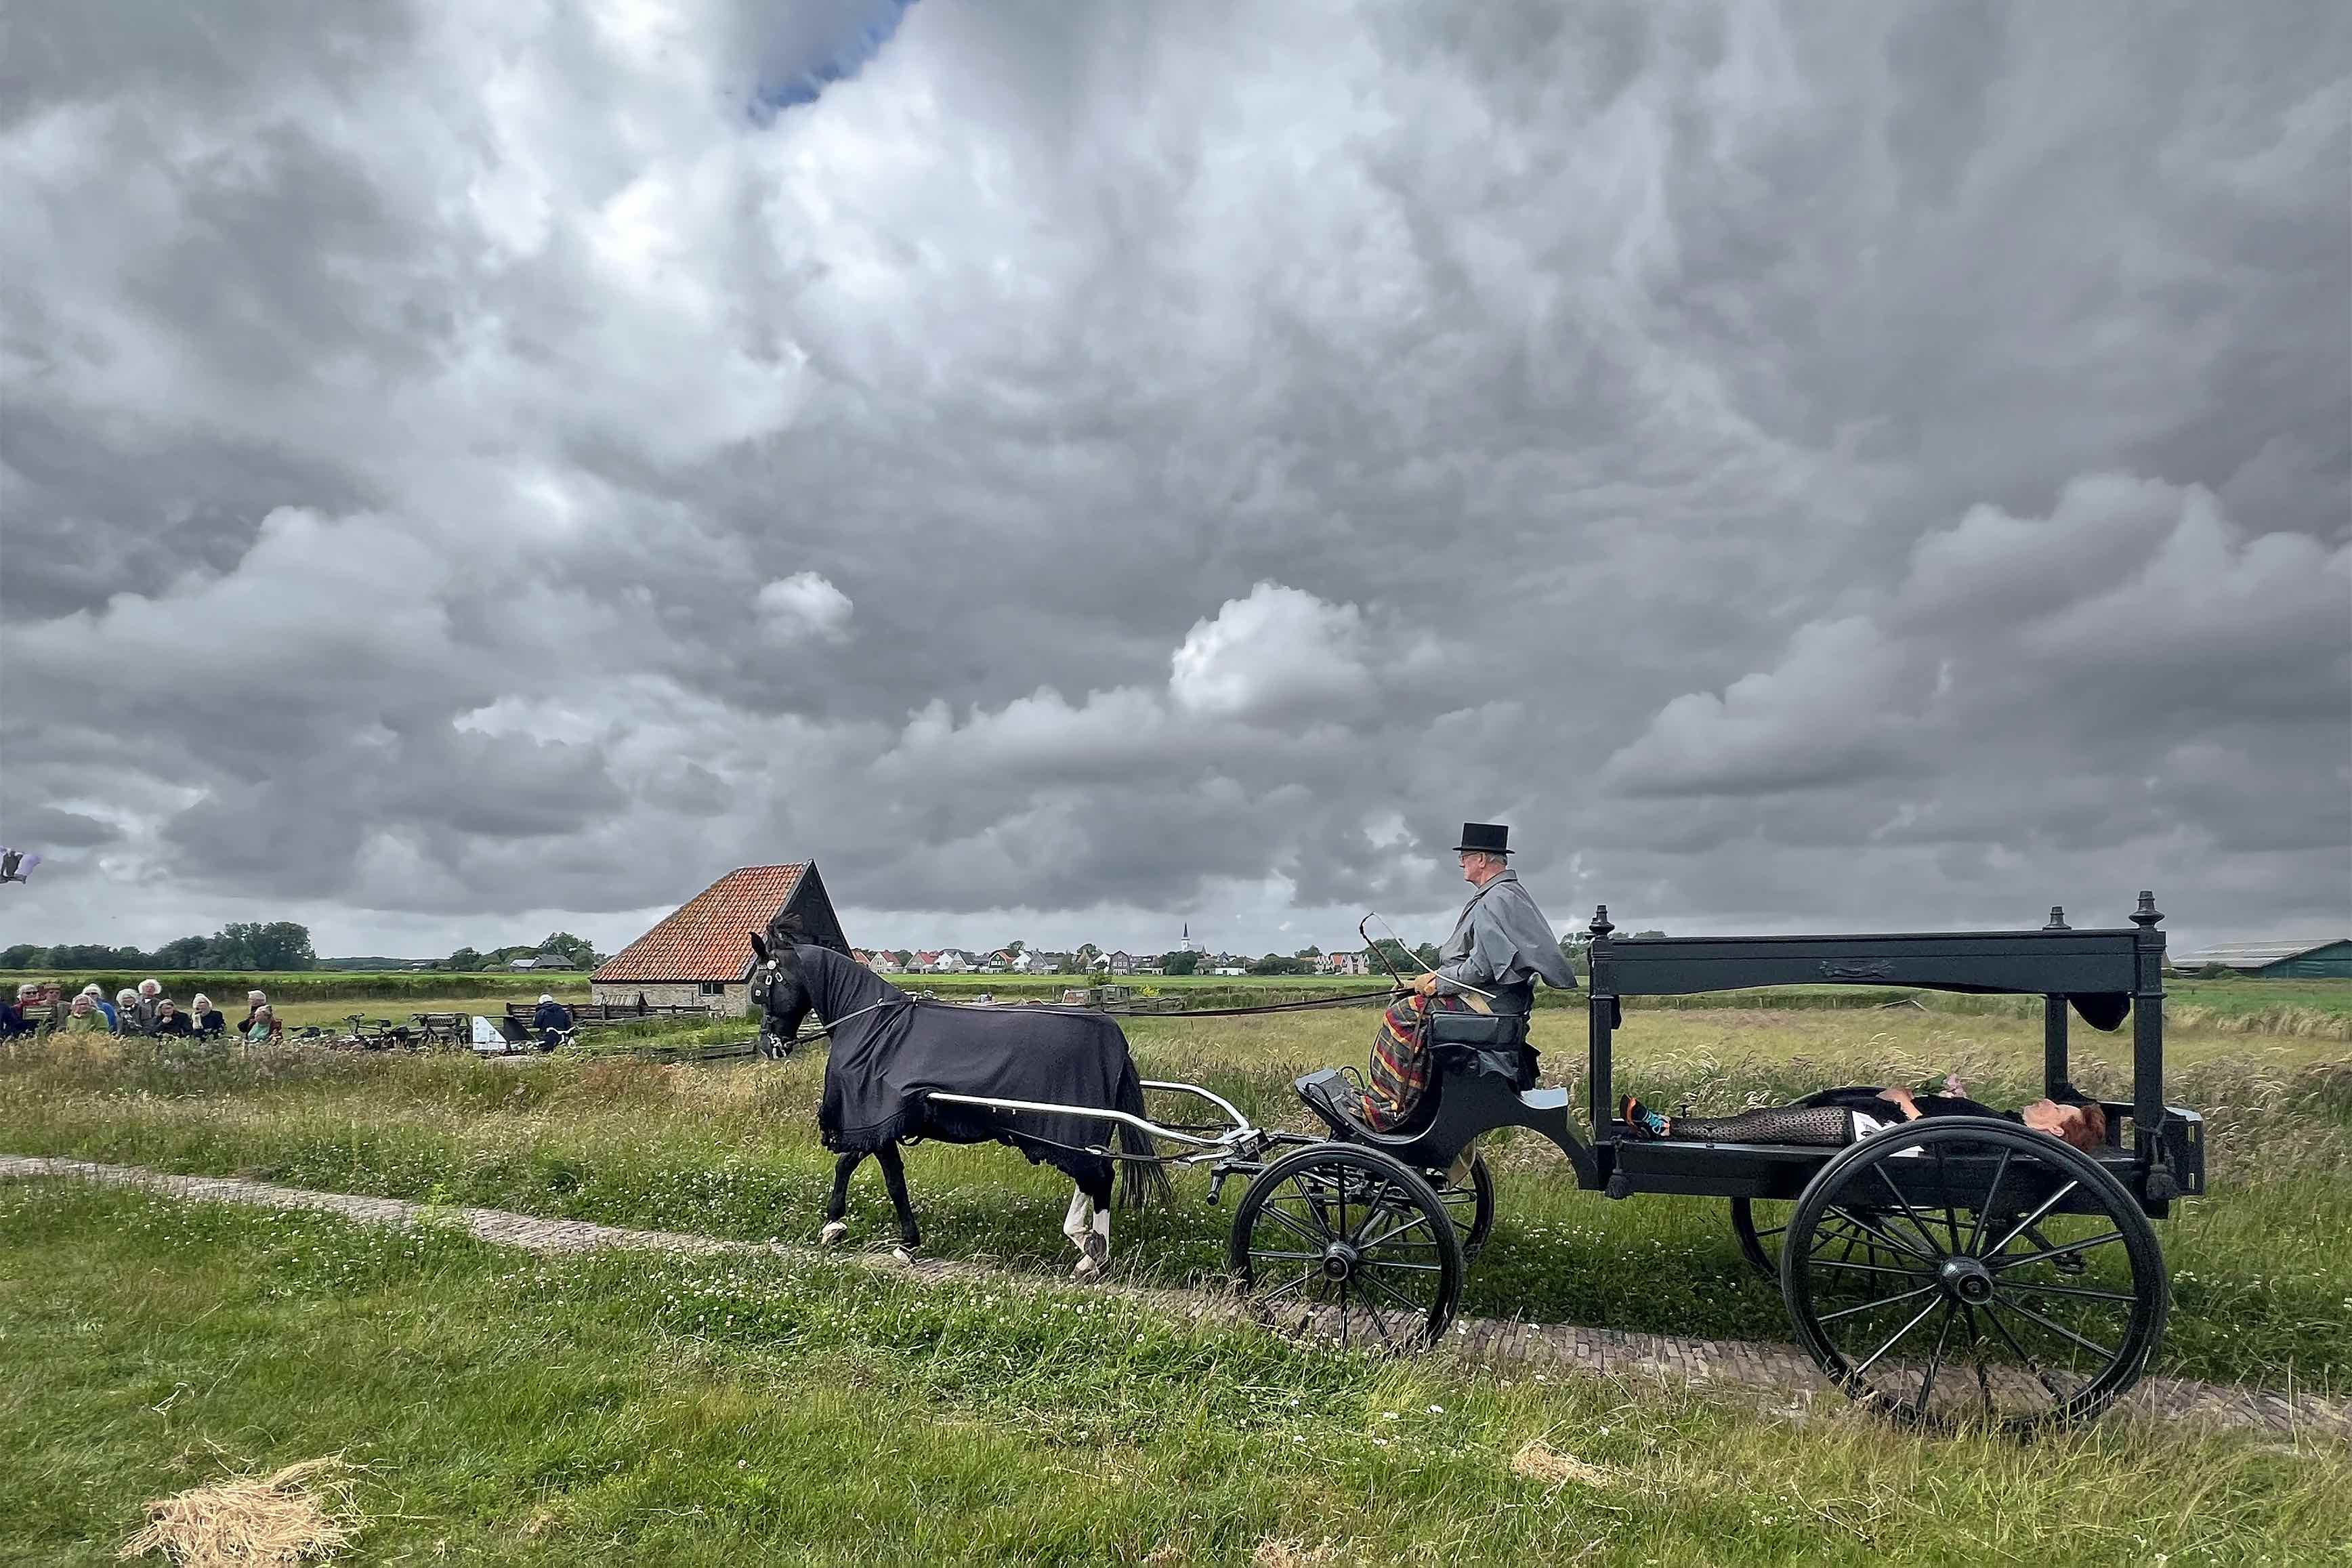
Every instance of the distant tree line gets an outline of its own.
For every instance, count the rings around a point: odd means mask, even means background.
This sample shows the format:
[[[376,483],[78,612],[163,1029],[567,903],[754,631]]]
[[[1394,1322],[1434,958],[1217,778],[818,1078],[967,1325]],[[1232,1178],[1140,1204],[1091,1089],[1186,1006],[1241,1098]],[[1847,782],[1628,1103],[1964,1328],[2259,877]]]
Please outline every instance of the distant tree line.
[[[482,952],[469,946],[462,947],[432,966],[435,969],[456,972],[478,972],[505,969],[511,960],[538,957],[543,955],[559,955],[577,968],[593,969],[604,958],[587,941],[568,932],[557,931],[535,944],[503,946]]]
[[[261,923],[230,923],[210,936],[188,936],[165,944],[151,952],[133,946],[114,946],[98,944],[63,944],[47,947],[23,943],[0,951],[0,969],[252,971],[309,970],[316,967],[317,959],[309,928],[293,921]]]

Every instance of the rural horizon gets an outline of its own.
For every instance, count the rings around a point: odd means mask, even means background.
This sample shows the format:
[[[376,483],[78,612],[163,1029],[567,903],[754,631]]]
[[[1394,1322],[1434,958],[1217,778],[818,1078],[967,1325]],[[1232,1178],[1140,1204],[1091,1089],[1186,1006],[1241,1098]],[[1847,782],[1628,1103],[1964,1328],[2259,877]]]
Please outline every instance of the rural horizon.
[[[1999,1563],[2301,1568],[2352,1548],[2352,5],[2313,0],[2153,8],[1998,0],[1334,0],[1301,6],[1034,0],[10,0],[0,31],[0,1562],[49,1564],[1276,1568],[1837,1568]]]

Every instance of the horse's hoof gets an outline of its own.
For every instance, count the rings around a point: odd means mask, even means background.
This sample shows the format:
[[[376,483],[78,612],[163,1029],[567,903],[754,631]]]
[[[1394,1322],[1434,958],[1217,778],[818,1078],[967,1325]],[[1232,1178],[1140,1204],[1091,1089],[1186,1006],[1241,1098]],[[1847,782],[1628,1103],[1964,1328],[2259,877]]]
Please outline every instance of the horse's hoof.
[[[920,1244],[901,1242],[893,1246],[891,1255],[898,1263],[910,1265],[915,1261],[916,1254],[919,1249]]]
[[[1073,1270],[1073,1278],[1081,1281],[1091,1279],[1099,1273],[1101,1267],[1091,1255],[1078,1260]]]
[[[842,1221],[833,1221],[827,1223],[820,1232],[820,1245],[828,1248],[839,1246],[848,1235],[848,1227]]]
[[[1099,1233],[1089,1232],[1081,1243],[1082,1257],[1074,1267],[1074,1278],[1084,1280],[1092,1278],[1100,1273],[1108,1263],[1108,1243]]]

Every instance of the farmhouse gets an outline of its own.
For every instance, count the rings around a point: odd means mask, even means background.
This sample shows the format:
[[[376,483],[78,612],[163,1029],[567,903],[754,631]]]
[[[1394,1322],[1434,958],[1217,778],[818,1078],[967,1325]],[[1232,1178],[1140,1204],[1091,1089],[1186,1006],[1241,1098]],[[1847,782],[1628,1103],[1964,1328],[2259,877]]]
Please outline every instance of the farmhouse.
[[[715,1012],[739,1016],[749,1010],[748,985],[753,956],[750,938],[787,910],[800,917],[810,942],[845,953],[850,952],[814,861],[741,868],[727,873],[596,969],[591,980],[596,1003],[616,1005],[705,1006]]]
[[[2197,951],[2171,955],[2169,961],[2176,969],[2191,972],[2217,965],[2251,977],[2352,978],[2352,940],[2311,938],[2306,940],[2221,944]]]

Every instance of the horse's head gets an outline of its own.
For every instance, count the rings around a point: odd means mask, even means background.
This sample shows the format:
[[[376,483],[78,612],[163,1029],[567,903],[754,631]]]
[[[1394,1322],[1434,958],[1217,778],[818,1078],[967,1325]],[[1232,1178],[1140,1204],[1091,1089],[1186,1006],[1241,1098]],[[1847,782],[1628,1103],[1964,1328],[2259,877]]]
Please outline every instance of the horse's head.
[[[789,1041],[814,1004],[803,969],[797,930],[780,920],[765,936],[755,932],[751,939],[755,958],[749,983],[749,998],[763,1013],[765,1032]]]

